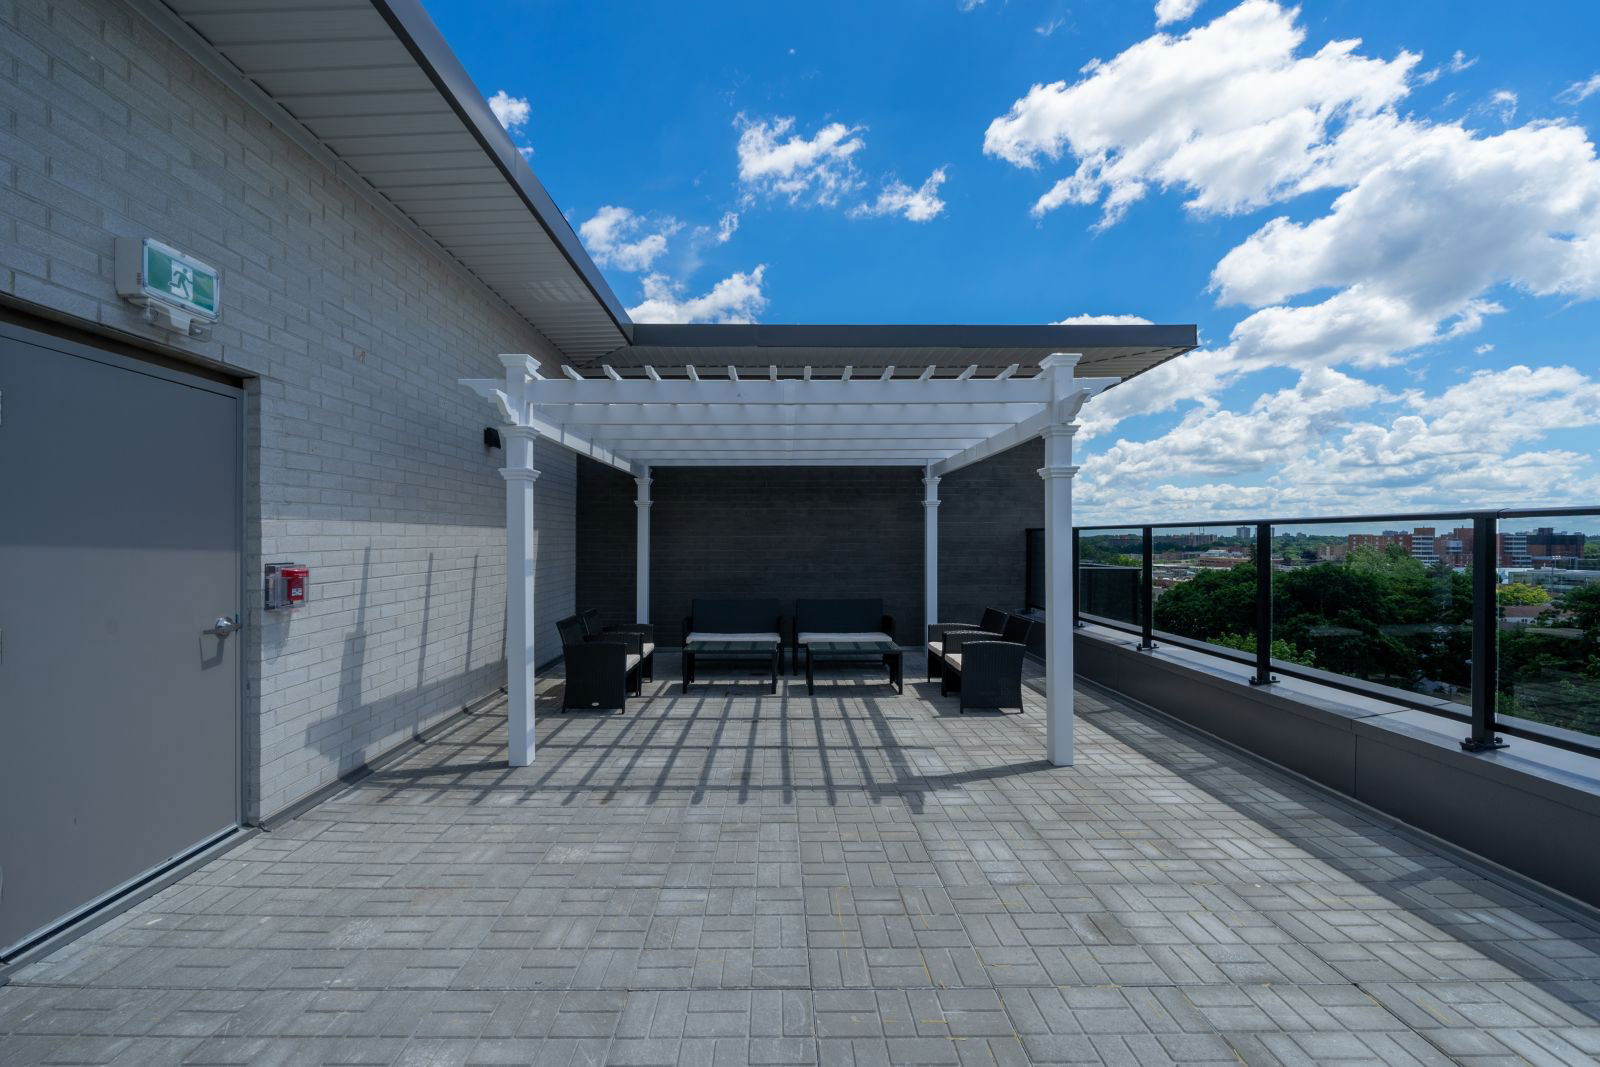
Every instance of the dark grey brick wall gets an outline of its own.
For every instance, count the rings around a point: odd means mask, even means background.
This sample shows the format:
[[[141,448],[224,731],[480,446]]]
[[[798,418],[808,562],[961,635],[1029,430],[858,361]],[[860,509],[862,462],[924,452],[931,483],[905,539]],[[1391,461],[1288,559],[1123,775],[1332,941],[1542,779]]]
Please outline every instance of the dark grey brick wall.
[[[1037,472],[1043,464],[1043,441],[1036,439],[944,478],[940,487],[940,613],[943,621],[977,620],[986,605],[1020,611],[1025,603],[1025,529],[1044,525],[1044,484]]]
[[[652,522],[652,617],[663,645],[681,642],[681,623],[694,596],[723,594],[777,597],[787,605],[797,596],[882,595],[903,643],[914,644],[924,630],[922,595],[923,532],[921,471],[915,468],[862,467],[854,468],[665,468],[654,471]],[[1037,440],[945,478],[941,485],[941,614],[945,620],[976,619],[984,606],[1021,608],[1025,566],[1024,529],[1043,523],[1042,446]],[[630,619],[634,608],[636,487],[633,479],[597,462],[578,460],[576,598],[580,608],[598,608],[607,620]]]

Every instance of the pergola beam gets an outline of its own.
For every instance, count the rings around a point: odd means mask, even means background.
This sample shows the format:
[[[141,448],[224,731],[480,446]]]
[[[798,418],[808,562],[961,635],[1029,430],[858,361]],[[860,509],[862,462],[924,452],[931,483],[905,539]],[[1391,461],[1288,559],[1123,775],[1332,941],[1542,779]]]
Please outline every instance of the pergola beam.
[[[540,390],[541,402],[550,405],[608,404],[729,404],[758,405],[873,404],[966,405],[976,403],[1042,404],[1048,399],[1047,384],[1038,378],[968,379],[893,380],[885,382],[877,379],[803,380],[730,379],[708,380],[591,379],[550,381]]]
[[[779,459],[805,459],[815,466],[828,467],[837,459],[874,459],[885,462],[901,461],[914,463],[919,467],[928,462],[928,452],[923,448],[769,448],[763,451],[753,448],[725,451],[684,448],[677,450],[661,450],[656,448],[640,455],[640,461],[653,467],[669,467],[687,459],[722,462],[731,467],[763,466]]]
[[[879,438],[898,440],[957,441],[964,442],[960,447],[985,440],[1008,426],[997,423],[954,424],[920,422],[894,426],[866,424],[765,423],[745,426],[729,423],[614,426],[604,428],[603,439],[606,443],[630,454],[643,444],[692,440],[715,441],[786,440],[868,440]]]
[[[836,453],[826,457],[812,456],[797,456],[791,453],[732,454],[720,453],[702,458],[690,458],[679,456],[668,458],[645,457],[645,461],[657,466],[690,467],[785,467],[789,466],[806,467],[826,466],[831,467],[913,467],[921,469],[925,467],[925,458],[904,456],[890,457],[875,454],[850,456]]]
[[[553,424],[577,428],[679,426],[835,425],[868,427],[892,425],[973,425],[1005,428],[1042,410],[1044,403],[972,403],[962,406],[944,406],[934,413],[924,408],[882,401],[872,404],[818,404],[736,406],[703,404],[590,404],[562,407],[552,405],[544,407],[540,415]],[[898,381],[886,386],[896,388],[910,382]]]

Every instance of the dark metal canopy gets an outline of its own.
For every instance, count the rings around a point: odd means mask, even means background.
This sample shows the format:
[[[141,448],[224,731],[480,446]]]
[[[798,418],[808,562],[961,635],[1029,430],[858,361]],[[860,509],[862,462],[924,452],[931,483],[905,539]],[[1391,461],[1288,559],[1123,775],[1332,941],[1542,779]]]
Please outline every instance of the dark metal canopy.
[[[1195,325],[866,325],[654,324],[634,324],[634,340],[584,365],[580,369],[610,366],[625,377],[643,376],[645,366],[672,377],[691,365],[706,376],[721,376],[730,365],[749,378],[764,375],[775,367],[780,375],[793,376],[809,368],[817,377],[838,377],[849,367],[856,376],[876,376],[893,366],[893,377],[918,377],[931,365],[937,377],[952,377],[974,368],[977,377],[991,377],[1013,366],[1018,377],[1034,375],[1040,360],[1053,353],[1078,353],[1082,374],[1126,380],[1198,346]]]

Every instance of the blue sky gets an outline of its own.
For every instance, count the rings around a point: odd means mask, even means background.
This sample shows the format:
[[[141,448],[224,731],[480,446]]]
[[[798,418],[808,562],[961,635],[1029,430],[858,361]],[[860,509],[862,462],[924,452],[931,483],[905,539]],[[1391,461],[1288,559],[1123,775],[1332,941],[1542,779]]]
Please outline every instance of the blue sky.
[[[1086,5],[1049,0],[907,0],[901,3],[636,5],[433,0],[429,11],[637,320],[750,319],[772,322],[1042,322],[1110,314],[1199,324],[1204,349],[1114,390],[1085,409],[1079,493],[1091,521],[1600,502],[1600,172],[1590,131],[1600,128],[1600,4],[1550,1],[1508,13],[1502,4],[1184,0]]]

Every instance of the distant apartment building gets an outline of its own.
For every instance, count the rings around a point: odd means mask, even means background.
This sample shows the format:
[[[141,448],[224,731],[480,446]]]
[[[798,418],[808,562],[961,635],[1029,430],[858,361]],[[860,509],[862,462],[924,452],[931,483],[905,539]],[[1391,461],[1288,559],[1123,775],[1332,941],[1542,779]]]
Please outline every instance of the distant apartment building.
[[[1393,546],[1400,546],[1409,554],[1412,550],[1413,534],[1398,531],[1385,531],[1380,534],[1347,534],[1346,552],[1367,548],[1384,551]]]
[[[1411,555],[1426,565],[1430,566],[1439,563],[1439,558],[1435,550],[1436,533],[1434,527],[1416,527],[1411,537]]]
[[[1373,548],[1381,551],[1396,545],[1426,565],[1442,563],[1453,568],[1463,568],[1471,565],[1475,538],[1472,526],[1460,526],[1446,533],[1439,533],[1434,527],[1416,527],[1410,532],[1393,530],[1375,534],[1348,534],[1342,554],[1336,555],[1330,550],[1340,546],[1323,546],[1330,551],[1319,550],[1319,558],[1336,559],[1356,548]],[[1499,533],[1497,537],[1497,558],[1500,567],[1531,567],[1550,566],[1583,558],[1587,535],[1558,531],[1546,526],[1535,530]]]
[[[1543,527],[1523,534],[1529,559],[1537,566],[1541,560],[1580,559],[1584,556],[1586,538],[1585,534],[1556,531],[1550,527]]]

